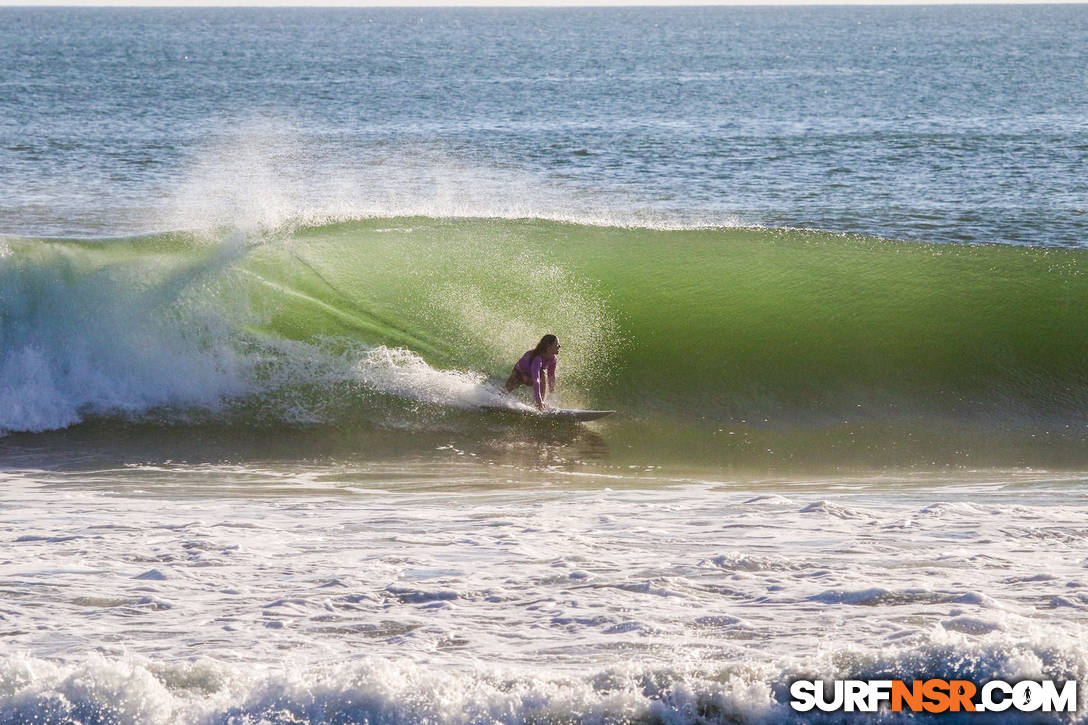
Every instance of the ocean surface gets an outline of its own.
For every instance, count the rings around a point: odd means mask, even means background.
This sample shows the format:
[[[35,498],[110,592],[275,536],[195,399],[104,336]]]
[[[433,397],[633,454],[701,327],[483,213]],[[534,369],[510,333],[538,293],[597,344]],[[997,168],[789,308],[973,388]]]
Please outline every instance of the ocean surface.
[[[787,689],[796,678],[1081,680],[1081,713],[941,715],[940,723],[1084,723],[1088,683],[1088,5],[1024,6],[568,9],[0,9],[0,724],[652,724],[926,722],[904,714],[794,713]],[[525,389],[511,399],[498,392],[514,361],[547,331],[561,338],[558,405],[618,410],[594,424],[561,423],[527,414]]]

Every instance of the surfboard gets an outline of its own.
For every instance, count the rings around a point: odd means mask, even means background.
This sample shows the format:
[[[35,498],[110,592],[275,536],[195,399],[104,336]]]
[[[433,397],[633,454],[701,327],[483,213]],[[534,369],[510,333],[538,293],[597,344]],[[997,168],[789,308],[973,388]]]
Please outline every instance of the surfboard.
[[[594,420],[614,414],[616,410],[599,410],[565,409],[555,408],[542,411],[527,406],[519,407],[495,406],[480,406],[481,410],[491,413],[503,413],[529,417],[550,418],[582,422]]]

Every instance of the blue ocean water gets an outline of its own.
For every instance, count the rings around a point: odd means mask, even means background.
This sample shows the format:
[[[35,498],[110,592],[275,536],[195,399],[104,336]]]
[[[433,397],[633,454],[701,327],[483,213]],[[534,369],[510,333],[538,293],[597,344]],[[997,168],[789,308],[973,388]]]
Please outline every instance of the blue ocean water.
[[[434,164],[468,166],[505,189],[505,173],[532,179],[515,200],[486,195],[495,209],[536,194],[548,208],[547,189],[576,200],[574,212],[654,210],[670,220],[804,227],[930,241],[992,242],[1075,247],[1085,244],[1088,145],[1088,13],[1080,6],[558,9],[0,9],[0,182],[5,190],[0,232],[91,235],[164,229],[169,203],[197,165],[210,155],[208,141],[256,135],[279,172],[321,186],[345,168],[364,171],[383,193],[394,182],[400,199],[433,197],[429,173]],[[406,164],[412,171],[389,181]]]

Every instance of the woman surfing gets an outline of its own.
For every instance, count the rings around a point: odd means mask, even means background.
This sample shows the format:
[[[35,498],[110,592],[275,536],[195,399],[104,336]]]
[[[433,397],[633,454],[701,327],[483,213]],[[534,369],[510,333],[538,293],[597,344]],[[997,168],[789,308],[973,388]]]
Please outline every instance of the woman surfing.
[[[529,385],[533,387],[536,406],[541,411],[546,409],[545,401],[548,392],[555,393],[557,358],[561,346],[555,334],[545,334],[534,349],[527,351],[514,366],[505,386],[506,392],[511,392],[522,385]],[[547,373],[547,381],[544,380]]]

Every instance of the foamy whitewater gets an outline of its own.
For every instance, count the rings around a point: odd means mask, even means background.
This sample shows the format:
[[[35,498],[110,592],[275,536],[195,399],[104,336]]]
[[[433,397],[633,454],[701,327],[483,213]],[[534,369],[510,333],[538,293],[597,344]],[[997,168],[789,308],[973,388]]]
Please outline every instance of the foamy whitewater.
[[[461,469],[459,490],[449,490],[457,452],[445,451],[447,462],[333,471],[327,466],[269,470],[218,464],[169,464],[68,474],[5,474],[5,621],[10,625],[3,683],[5,721],[156,722],[779,722],[797,719],[783,702],[794,678],[1082,679],[1086,611],[1083,515],[1069,496],[1083,481],[1016,474],[800,482],[675,483],[632,473],[586,483],[557,470]]]
[[[1088,671],[1088,247],[1083,169],[1088,167],[1088,12],[1084,6],[574,9],[0,9],[0,423],[0,725],[472,724],[1083,723]],[[798,679],[1079,680],[1078,713],[796,713],[788,689]],[[528,392],[500,393],[512,363],[546,331],[561,337],[557,405],[618,411],[588,425],[534,417]]]

